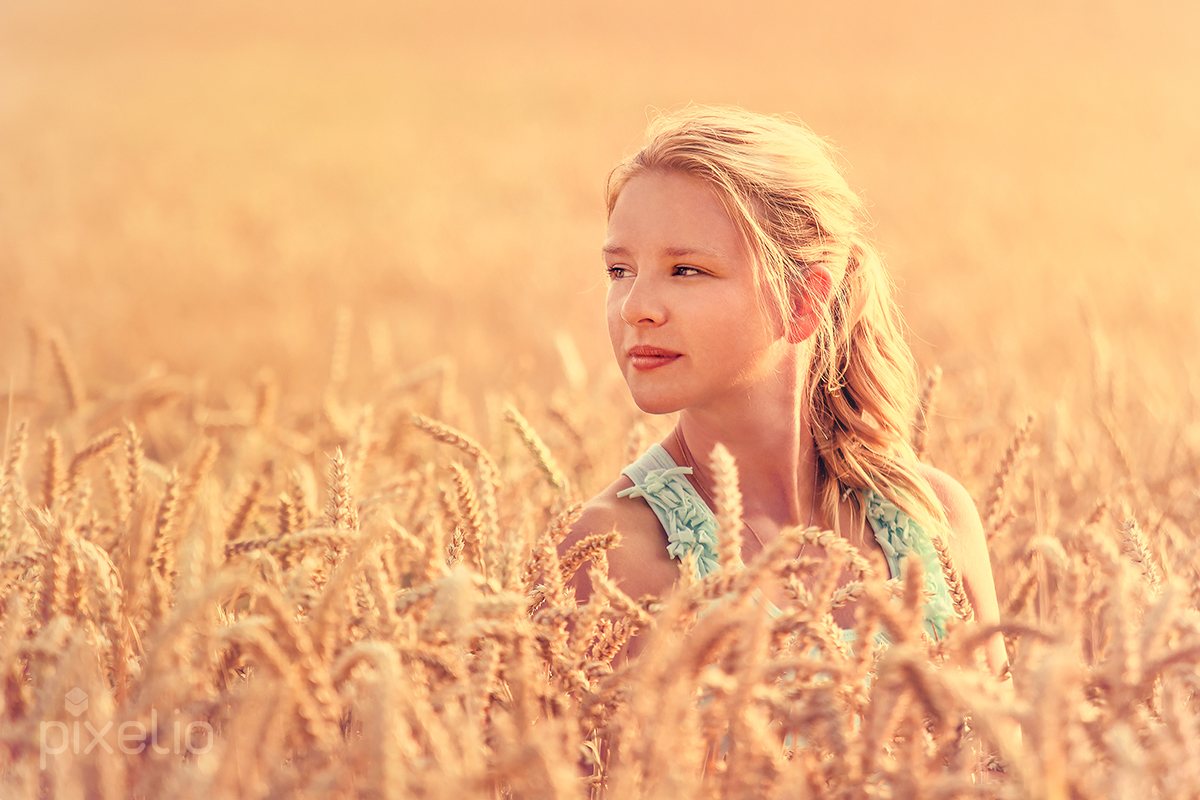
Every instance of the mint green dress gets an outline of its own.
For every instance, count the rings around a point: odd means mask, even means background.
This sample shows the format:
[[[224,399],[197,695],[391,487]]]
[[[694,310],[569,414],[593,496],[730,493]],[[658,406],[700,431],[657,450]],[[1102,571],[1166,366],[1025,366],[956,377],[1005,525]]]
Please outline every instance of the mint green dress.
[[[640,458],[622,471],[635,485],[618,493],[620,497],[644,498],[657,516],[668,538],[667,550],[671,557],[681,561],[689,554],[694,554],[698,578],[718,570],[716,527],[715,515],[684,475],[692,473],[691,467],[679,467],[660,444],[653,444]],[[926,596],[924,612],[927,631],[938,640],[945,635],[946,623],[954,613],[951,597],[930,535],[900,508],[876,491],[868,489],[863,492],[866,517],[886,558],[891,578],[901,577],[901,560],[913,556],[920,558],[923,568]],[[778,610],[768,604],[768,610],[778,615]]]

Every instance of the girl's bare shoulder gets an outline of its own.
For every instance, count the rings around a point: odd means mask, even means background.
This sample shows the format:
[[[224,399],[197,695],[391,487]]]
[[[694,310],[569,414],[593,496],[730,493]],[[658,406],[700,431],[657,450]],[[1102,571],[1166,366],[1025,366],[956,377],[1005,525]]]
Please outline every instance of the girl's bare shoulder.
[[[678,573],[677,566],[667,553],[667,537],[653,511],[644,500],[618,496],[619,492],[634,485],[628,477],[623,476],[586,503],[580,517],[559,547],[560,555],[591,535],[615,531],[621,536],[619,546],[608,551],[609,574],[626,593],[635,598],[645,594],[660,594],[673,583]],[[576,575],[582,580],[576,582],[577,596],[581,601],[590,593],[584,566]]]
[[[585,504],[581,515],[560,547],[564,551],[583,539],[594,534],[605,533],[615,530],[621,534],[621,547],[642,550],[653,545],[660,545],[665,555],[667,541],[658,519],[648,504],[640,499],[617,496],[620,491],[632,487],[632,481],[624,475]]]
[[[929,483],[945,512],[952,531],[958,535],[972,536],[977,532],[982,535],[982,527],[977,509],[969,493],[957,480],[936,468],[924,463],[917,463],[917,471]]]
[[[986,625],[999,622],[1000,615],[987,540],[977,507],[968,492],[957,480],[935,468],[921,463],[919,472],[931,486],[944,509],[951,532],[949,543],[952,561],[961,571],[967,593],[978,620]],[[1002,639],[996,635],[987,644],[988,662],[998,675],[1008,660]]]
[[[979,618],[987,622],[998,620],[998,609],[987,541],[978,510],[969,493],[957,480],[930,466],[922,464],[919,468],[920,473],[930,484],[944,509],[951,533],[949,543],[952,559],[962,572],[966,587]]]

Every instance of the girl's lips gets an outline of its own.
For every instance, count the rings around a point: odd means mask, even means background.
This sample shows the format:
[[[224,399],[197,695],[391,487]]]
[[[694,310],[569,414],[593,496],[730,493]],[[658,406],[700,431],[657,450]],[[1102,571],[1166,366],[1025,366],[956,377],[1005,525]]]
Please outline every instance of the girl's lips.
[[[682,354],[660,348],[648,346],[635,346],[628,351],[630,362],[634,368],[640,371],[646,371],[656,369],[674,362],[682,356]]]
[[[630,362],[634,368],[640,371],[649,371],[670,364],[682,356],[675,355],[673,356],[630,356]]]

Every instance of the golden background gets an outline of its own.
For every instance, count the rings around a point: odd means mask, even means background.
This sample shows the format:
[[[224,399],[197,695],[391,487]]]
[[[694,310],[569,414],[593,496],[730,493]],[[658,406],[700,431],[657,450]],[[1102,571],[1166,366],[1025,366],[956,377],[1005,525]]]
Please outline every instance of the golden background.
[[[1200,772],[1200,312],[1200,57],[1200,3],[1106,2],[416,2],[0,0],[0,390],[7,394],[0,502],[0,787],[3,797],[596,797],[603,780],[619,798],[793,796],[802,778],[811,796],[986,796],[992,745],[1010,770],[999,797],[1193,797]],[[895,645],[878,660],[856,657],[820,623],[834,606],[833,559],[818,599],[792,576],[797,604],[768,640],[748,583],[688,582],[660,614],[657,598],[602,598],[579,608],[560,582],[618,540],[606,532],[557,558],[574,502],[594,495],[671,423],[639,414],[613,365],[603,319],[603,184],[609,168],[639,145],[648,118],[694,101],[797,115],[841,148],[851,182],[868,200],[922,369],[944,377],[912,434],[925,459],[961,480],[981,510],[1013,672],[1011,693],[973,664],[975,627],[965,621],[936,644],[919,643],[919,586],[908,583],[900,625],[881,580],[864,578],[863,643],[886,612]],[[111,758],[96,747],[39,764],[38,733],[64,717],[63,690],[72,685],[90,694],[89,725],[209,718],[222,732],[205,758]],[[634,626],[658,626],[663,648],[631,665],[612,660]],[[610,770],[599,746],[614,729],[633,755]],[[725,731],[747,733],[759,728],[710,764]],[[1023,741],[993,735],[1015,720]],[[782,752],[795,731],[809,745]],[[763,573],[790,561],[782,547]]]
[[[212,406],[233,405],[265,366],[281,380],[285,405],[311,406],[327,378],[339,308],[349,341],[348,385],[365,395],[446,357],[470,406],[456,422],[479,431],[485,395],[547,396],[565,381],[559,345],[569,338],[592,386],[606,385],[623,418],[635,413],[618,386],[603,326],[603,181],[612,164],[637,147],[650,114],[691,102],[739,104],[763,112],[794,113],[842,149],[852,183],[869,201],[922,366],[945,368],[943,414],[985,425],[1016,422],[1026,410],[1083,409],[1106,374],[1129,407],[1150,422],[1170,416],[1191,430],[1200,377],[1196,352],[1200,184],[1200,62],[1188,50],[1200,16],[1193,3],[756,3],[175,3],[6,2],[0,16],[0,377],[44,400],[53,383],[48,359],[31,356],[31,340],[60,330],[91,393],[101,394],[155,370],[201,379]]]

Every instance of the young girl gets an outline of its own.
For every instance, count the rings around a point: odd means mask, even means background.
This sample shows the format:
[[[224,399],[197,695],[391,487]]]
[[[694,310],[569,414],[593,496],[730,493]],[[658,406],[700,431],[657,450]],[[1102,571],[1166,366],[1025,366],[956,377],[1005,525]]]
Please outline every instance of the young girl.
[[[862,203],[836,166],[829,146],[801,125],[733,108],[692,108],[653,122],[644,147],[613,170],[607,188],[608,230],[603,252],[610,281],[606,313],[614,354],[636,404],[648,414],[679,413],[677,427],[587,504],[563,549],[591,534],[617,529],[623,542],[608,553],[609,573],[629,596],[665,595],[679,575],[680,561],[693,550],[700,575],[715,569],[713,479],[707,463],[714,445],[722,442],[737,462],[744,508],[742,559],[747,563],[786,526],[814,526],[835,531],[859,549],[883,576],[898,577],[902,559],[919,555],[926,566],[926,627],[939,634],[953,610],[930,537],[944,535],[979,621],[997,622],[998,609],[985,539],[973,501],[957,481],[917,460],[906,438],[917,401],[915,369],[883,265],[867,237]],[[987,657],[997,672],[1005,662],[1002,642],[995,636]],[[580,603],[590,595],[590,582],[582,569],[573,580]],[[852,627],[854,608],[848,605],[833,614],[842,628]],[[780,606],[787,602],[779,586],[766,588],[767,599]],[[627,652],[635,655],[643,641],[634,639]]]

